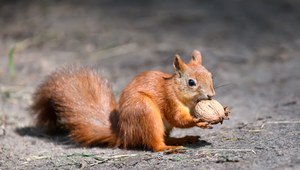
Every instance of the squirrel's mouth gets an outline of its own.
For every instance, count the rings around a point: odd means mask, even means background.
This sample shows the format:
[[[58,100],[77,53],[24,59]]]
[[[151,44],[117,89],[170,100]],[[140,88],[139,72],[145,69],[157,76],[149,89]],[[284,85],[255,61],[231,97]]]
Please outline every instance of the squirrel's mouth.
[[[196,99],[196,103],[200,102],[202,100],[211,100],[212,98],[211,97],[207,97],[207,96],[202,95],[200,96]]]

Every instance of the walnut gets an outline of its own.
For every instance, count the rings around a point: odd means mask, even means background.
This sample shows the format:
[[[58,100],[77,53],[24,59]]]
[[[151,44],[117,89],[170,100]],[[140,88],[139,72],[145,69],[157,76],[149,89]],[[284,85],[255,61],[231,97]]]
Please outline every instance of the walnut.
[[[228,115],[229,116],[230,111],[228,107],[223,107],[218,101],[211,99],[213,100],[203,100],[197,103],[196,107],[195,105],[194,115],[193,115],[194,117],[199,118],[203,121],[207,122],[211,124],[215,124],[220,123],[222,124],[223,120],[227,120],[229,119]]]

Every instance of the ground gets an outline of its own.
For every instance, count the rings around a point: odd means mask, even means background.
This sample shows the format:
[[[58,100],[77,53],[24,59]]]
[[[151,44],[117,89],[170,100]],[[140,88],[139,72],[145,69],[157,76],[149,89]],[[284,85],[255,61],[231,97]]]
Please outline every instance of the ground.
[[[182,1],[133,1],[109,0],[67,1],[58,0],[52,1],[7,0],[0,2],[0,128],[0,169],[207,169],[300,169],[300,6],[300,2],[295,0],[278,1],[264,0],[232,0],[228,1],[208,0],[198,1],[194,0]],[[55,69],[72,64],[97,67],[113,85],[116,96],[137,73],[146,70],[160,70],[171,73],[174,53],[179,53],[187,61],[193,49],[199,49],[203,55],[204,64],[214,75],[216,90],[215,99],[232,108],[231,119],[215,126],[211,131],[196,128],[173,131],[172,136],[201,135],[199,143],[186,145],[187,149],[182,153],[173,154],[166,152],[153,153],[149,151],[135,150],[111,149],[98,147],[90,148],[83,148],[73,144],[64,136],[48,136],[33,126],[33,120],[27,109],[31,102],[31,96],[37,86]],[[15,60],[9,65],[9,56]]]

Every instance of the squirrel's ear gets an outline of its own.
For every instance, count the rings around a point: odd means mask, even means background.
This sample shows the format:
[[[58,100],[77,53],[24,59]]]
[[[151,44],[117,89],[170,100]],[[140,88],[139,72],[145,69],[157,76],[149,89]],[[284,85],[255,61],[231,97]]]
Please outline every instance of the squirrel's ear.
[[[198,65],[201,65],[202,63],[202,56],[200,52],[201,51],[195,50],[194,50],[192,54],[192,57],[189,63],[193,63],[192,62]]]
[[[176,54],[175,57],[173,64],[174,70],[177,75],[179,72],[180,76],[187,68],[187,66],[178,54]]]

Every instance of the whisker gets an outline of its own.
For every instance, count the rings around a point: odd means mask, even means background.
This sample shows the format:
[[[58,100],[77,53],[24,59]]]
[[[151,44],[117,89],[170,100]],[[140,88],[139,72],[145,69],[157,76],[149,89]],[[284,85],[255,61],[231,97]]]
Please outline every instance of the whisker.
[[[215,87],[213,88],[216,89],[217,89],[221,87],[232,86],[237,84],[231,83],[225,83],[227,84],[222,84]]]

